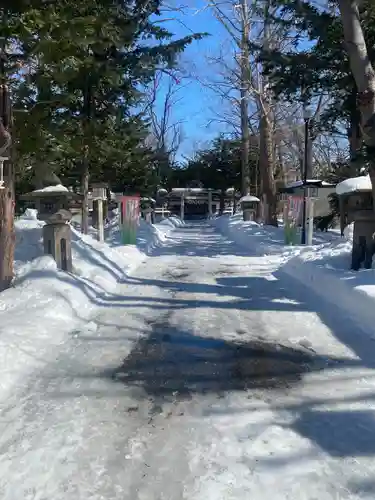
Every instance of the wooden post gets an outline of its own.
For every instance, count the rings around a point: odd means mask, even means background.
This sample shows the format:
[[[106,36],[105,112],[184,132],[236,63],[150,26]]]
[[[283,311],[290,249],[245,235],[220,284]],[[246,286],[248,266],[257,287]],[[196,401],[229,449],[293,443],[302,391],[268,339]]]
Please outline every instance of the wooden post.
[[[14,245],[14,226],[12,190],[7,186],[0,189],[0,292],[9,287],[13,278]]]
[[[14,226],[14,188],[12,166],[9,160],[11,143],[11,135],[10,131],[12,114],[11,113],[11,104],[8,86],[6,85],[5,64],[7,60],[6,50],[6,40],[2,37],[0,52],[0,76],[1,80],[0,91],[0,156],[2,156],[0,163],[1,172],[0,203],[0,292],[9,287],[13,278],[14,247],[15,243]],[[4,170],[4,161],[7,160],[6,173]],[[4,153],[8,155],[3,158]]]
[[[98,215],[98,239],[100,242],[104,242],[104,226],[103,207],[103,199],[99,198],[97,201]]]

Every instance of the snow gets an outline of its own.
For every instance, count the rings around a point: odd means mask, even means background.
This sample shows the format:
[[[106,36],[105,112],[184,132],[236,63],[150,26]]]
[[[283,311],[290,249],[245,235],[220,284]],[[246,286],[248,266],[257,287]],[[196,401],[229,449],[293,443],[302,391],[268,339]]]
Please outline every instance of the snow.
[[[172,194],[180,194],[187,193],[185,194],[194,193],[204,193],[208,191],[208,189],[206,188],[172,188],[171,191]]]
[[[80,276],[57,272],[50,257],[40,257],[40,223],[31,210],[17,224],[18,249],[16,287],[0,295],[5,308],[1,316],[1,378],[0,405],[0,488],[2,500],[34,499],[121,500],[241,500],[247,497],[256,500],[369,500],[375,497],[375,385],[374,298],[365,287],[374,288],[374,271],[349,272],[350,228],[343,239],[335,232],[316,234],[312,247],[285,247],[282,228],[270,228],[241,220],[241,214],[186,225],[174,216],[153,227],[142,222],[137,248],[121,247],[115,219],[106,227],[106,245],[74,232],[75,263]]]
[[[273,260],[278,262],[281,271],[288,274],[334,305],[340,304],[343,309],[362,327],[366,328],[369,334],[375,338],[375,282],[374,270],[363,270],[356,272],[350,271],[351,257],[351,243],[353,235],[353,225],[346,227],[342,239],[336,231],[325,233],[318,232],[314,234],[313,246],[309,247],[301,246],[284,246],[283,227],[275,228],[263,226],[251,221],[246,223],[242,219],[242,214],[237,214],[232,217],[221,217],[212,221],[219,230],[226,234],[238,244],[259,255],[273,256]]]
[[[240,203],[245,202],[260,202],[260,199],[258,197],[250,195],[246,195],[242,197],[241,197],[239,201]]]
[[[306,181],[300,180],[294,181],[290,183],[288,183],[287,187],[290,188],[296,187],[300,187],[306,184],[307,185],[312,184],[310,185],[316,184],[321,186],[319,187],[329,187],[333,186],[331,183],[317,179],[306,179]]]
[[[142,201],[149,201],[153,203],[156,203],[156,200],[154,198],[148,197],[143,197],[139,200]]]
[[[372,191],[372,185],[371,180],[369,175],[361,176],[347,179],[337,184],[336,189],[336,194],[341,195],[359,191]]]
[[[44,187],[44,188],[34,190],[33,193],[54,193],[69,192],[69,189],[66,187],[60,184],[57,185]]]
[[[163,243],[171,230],[176,226],[172,223],[153,226],[141,221],[138,237],[137,246],[121,246],[117,218],[107,229],[107,243],[100,243],[94,238],[96,231],[91,229],[92,235],[82,235],[72,227],[73,274],[65,273],[58,270],[52,257],[43,255],[42,246],[42,228],[44,223],[36,219],[37,210],[27,209],[24,215],[16,221],[16,230],[15,277],[14,287],[0,294],[0,402],[12,391],[19,381],[35,368],[44,366],[44,358],[54,346],[62,344],[78,329],[90,322],[102,297],[114,292],[118,285],[118,281],[124,279],[125,275],[142,262],[152,249]]]

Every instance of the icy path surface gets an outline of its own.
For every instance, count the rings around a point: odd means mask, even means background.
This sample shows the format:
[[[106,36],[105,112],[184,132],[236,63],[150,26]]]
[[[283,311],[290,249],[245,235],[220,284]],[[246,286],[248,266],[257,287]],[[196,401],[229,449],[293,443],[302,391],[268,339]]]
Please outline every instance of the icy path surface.
[[[46,360],[44,371],[25,383],[0,409],[0,500],[282,500],[375,499],[375,455],[374,374],[375,347],[362,331],[339,311],[330,309],[277,270],[277,258],[251,257],[205,224],[195,224],[173,233],[170,242],[119,286],[118,295],[92,298],[100,303],[98,316],[84,331],[72,332],[71,338]]]

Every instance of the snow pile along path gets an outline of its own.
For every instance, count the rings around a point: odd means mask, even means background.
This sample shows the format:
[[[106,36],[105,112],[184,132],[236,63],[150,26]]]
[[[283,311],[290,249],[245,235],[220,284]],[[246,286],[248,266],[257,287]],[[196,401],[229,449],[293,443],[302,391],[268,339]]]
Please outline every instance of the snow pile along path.
[[[314,233],[314,243],[311,247],[299,246],[284,246],[283,227],[276,228],[261,226],[253,222],[242,222],[242,213],[232,217],[218,217],[213,223],[222,233],[227,235],[235,242],[248,250],[249,254],[264,255],[279,263],[279,272],[284,273],[312,289],[326,300],[335,305],[340,307],[344,314],[350,316],[375,339],[375,275],[374,270],[362,270],[355,272],[350,270],[351,252],[352,226],[346,228],[345,235],[342,239],[337,232],[319,233]]]
[[[12,288],[0,294],[0,401],[10,392],[34,369],[43,367],[48,360],[50,351],[57,345],[63,344],[73,332],[89,322],[96,310],[103,296],[115,292],[119,282],[133,268],[140,264],[151,249],[163,243],[170,229],[165,226],[157,228],[142,222],[139,233],[139,241],[137,246],[115,246],[112,241],[119,240],[118,227],[112,226],[109,244],[100,243],[91,237],[82,235],[73,229],[73,274],[58,271],[51,256],[43,256],[42,241],[42,232],[43,222],[37,221],[35,210],[27,210],[25,215],[16,221],[16,249],[15,262],[16,278]]]

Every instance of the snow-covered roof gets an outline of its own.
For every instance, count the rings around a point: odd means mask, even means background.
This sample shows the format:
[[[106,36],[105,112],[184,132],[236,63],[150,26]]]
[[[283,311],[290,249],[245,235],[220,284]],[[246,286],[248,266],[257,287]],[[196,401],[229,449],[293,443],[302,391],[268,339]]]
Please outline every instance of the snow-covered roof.
[[[328,187],[333,186],[332,184],[325,181],[323,181],[319,179],[308,179],[304,182],[303,180],[298,180],[290,183],[285,187],[290,188],[294,188],[301,187],[305,185],[312,185],[320,187]]]
[[[246,195],[242,197],[241,197],[239,201],[240,203],[245,202],[260,202],[260,199],[258,197],[251,195]]]
[[[204,188],[172,188],[171,191],[173,193],[203,193],[208,191],[208,189]]]
[[[347,194],[360,191],[361,192],[367,192],[372,190],[372,185],[371,180],[369,175],[361,176],[347,179],[337,184],[336,189],[336,193],[339,195]]]
[[[38,189],[31,192],[35,193],[58,193],[69,192],[68,188],[60,184],[57,185],[44,187],[45,188]]]
[[[139,199],[141,200],[139,201],[149,201],[153,203],[156,203],[155,199],[154,199],[150,197],[143,197]]]

